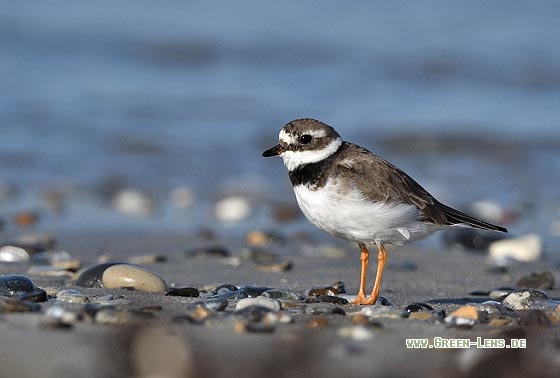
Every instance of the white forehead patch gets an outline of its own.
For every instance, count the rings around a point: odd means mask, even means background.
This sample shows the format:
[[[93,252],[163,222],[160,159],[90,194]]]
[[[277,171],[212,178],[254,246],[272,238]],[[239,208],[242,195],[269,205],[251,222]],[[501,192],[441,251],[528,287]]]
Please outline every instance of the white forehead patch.
[[[288,133],[283,129],[282,128],[279,134],[279,140],[287,144],[291,144],[295,143],[295,137]]]
[[[279,134],[279,140],[285,143],[289,144],[293,144],[297,143],[296,137],[295,136],[288,133],[283,129],[282,128]],[[326,136],[326,131],[322,129],[317,129],[319,130],[311,130],[305,133],[306,134],[313,136],[315,138],[322,138]]]

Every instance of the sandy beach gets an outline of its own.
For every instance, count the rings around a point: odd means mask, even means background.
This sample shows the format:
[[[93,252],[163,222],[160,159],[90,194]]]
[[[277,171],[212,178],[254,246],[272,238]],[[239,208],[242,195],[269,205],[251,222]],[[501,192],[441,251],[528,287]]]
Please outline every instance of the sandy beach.
[[[39,310],[27,312],[12,312],[5,304],[0,324],[2,376],[23,377],[37,376],[126,377],[261,377],[337,377],[343,375],[357,377],[414,375],[430,377],[513,376],[539,377],[554,376],[558,366],[559,309],[511,311],[498,315],[483,308],[491,290],[502,287],[514,288],[518,279],[531,273],[550,269],[550,262],[518,263],[503,271],[494,270],[483,254],[416,249],[412,246],[391,250],[381,294],[388,301],[385,305],[361,306],[320,302],[307,295],[312,288],[329,286],[337,281],[344,281],[347,293],[334,296],[344,300],[357,292],[359,263],[354,246],[345,243],[320,244],[340,252],[337,256],[305,255],[301,240],[258,247],[292,263],[289,269],[276,272],[263,270],[246,252],[248,247],[239,241],[218,238],[210,241],[187,235],[125,233],[108,236],[82,233],[67,233],[58,235],[59,248],[69,251],[87,267],[95,264],[102,255],[122,262],[140,256],[158,255],[160,262],[143,266],[160,274],[170,286],[199,288],[199,297],[166,296],[162,293],[77,286],[70,276],[56,277],[29,274],[29,264],[2,264],[3,274],[25,274],[50,294],[48,301],[38,302]],[[197,318],[194,303],[208,304],[214,299],[203,291],[221,284],[273,289],[299,294],[301,299],[281,299],[281,311],[263,310],[257,306],[243,314],[235,309],[240,299],[230,295],[225,308],[217,311],[210,306],[207,314]],[[408,349],[405,339],[427,339],[433,346],[437,338],[448,339],[526,339],[526,349],[477,348]],[[116,306],[108,299],[101,305],[115,309],[112,320],[104,321],[92,315],[86,307],[110,295]],[[455,323],[449,317],[457,308],[477,307],[477,319]],[[78,316],[67,322],[49,322],[47,312],[54,305]],[[57,300],[57,293],[70,287],[88,298],[88,304]],[[201,250],[209,246],[223,246],[231,252],[227,257],[189,255],[188,251]],[[415,312],[404,318],[403,309],[418,302],[430,305],[434,310]],[[560,290],[545,290],[550,299],[560,299]]]

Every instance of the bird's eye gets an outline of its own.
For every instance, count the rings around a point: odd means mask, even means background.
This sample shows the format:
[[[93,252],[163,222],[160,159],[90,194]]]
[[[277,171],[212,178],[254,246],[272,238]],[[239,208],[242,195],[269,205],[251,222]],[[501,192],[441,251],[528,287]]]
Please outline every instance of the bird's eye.
[[[298,138],[300,143],[305,144],[309,144],[312,140],[313,137],[312,136],[308,134],[303,134],[305,135],[302,135]]]

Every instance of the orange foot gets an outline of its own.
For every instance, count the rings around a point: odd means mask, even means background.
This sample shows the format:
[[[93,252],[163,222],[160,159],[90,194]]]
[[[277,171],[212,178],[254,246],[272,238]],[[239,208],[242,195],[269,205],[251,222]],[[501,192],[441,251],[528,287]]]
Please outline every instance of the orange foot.
[[[370,296],[370,298],[366,298],[365,295],[358,295],[351,303],[351,304],[366,305],[374,305],[376,302],[378,298],[378,296],[372,297],[374,296]]]

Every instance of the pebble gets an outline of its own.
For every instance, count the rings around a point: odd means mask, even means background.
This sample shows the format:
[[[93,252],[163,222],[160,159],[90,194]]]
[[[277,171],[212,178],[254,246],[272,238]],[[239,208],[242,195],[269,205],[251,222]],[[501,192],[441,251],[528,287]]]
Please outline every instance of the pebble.
[[[245,241],[247,245],[252,246],[260,247],[276,243],[282,243],[286,241],[286,238],[282,235],[278,233],[274,232],[258,230],[250,230],[245,237]]]
[[[37,312],[41,311],[41,305],[30,301],[14,298],[9,298],[5,297],[0,299],[0,312]]]
[[[245,308],[253,306],[257,306],[265,308],[271,311],[277,312],[281,310],[281,303],[277,300],[272,299],[264,297],[258,297],[256,298],[245,298],[238,301],[235,307],[235,311],[239,311]]]
[[[121,190],[114,194],[111,200],[112,207],[123,215],[134,217],[149,217],[153,215],[155,211],[155,202],[153,198],[147,194],[137,189],[130,188]]]
[[[25,276],[19,275],[10,275],[6,276],[0,277],[0,296],[14,297],[35,292],[36,287],[32,280]]]
[[[127,262],[134,264],[143,265],[149,265],[166,262],[167,260],[167,256],[148,254],[150,255],[146,255],[134,256],[127,259]]]
[[[197,297],[201,294],[197,288],[187,287],[183,287],[181,288],[171,288],[164,294],[167,296],[172,296],[191,297]]]
[[[349,304],[349,302],[347,299],[335,296],[329,295],[321,295],[316,297],[317,301],[320,302],[325,303],[329,303],[343,305]]]
[[[554,275],[549,271],[543,271],[541,272],[534,272],[529,275],[523,277],[518,280],[516,286],[524,288],[532,288],[542,290],[553,289],[555,282]]]
[[[167,284],[161,276],[154,272],[146,268],[139,265],[127,264],[119,264],[108,267],[103,273],[102,278],[102,283],[105,288],[131,288],[135,290],[149,292],[165,292],[168,288]]]
[[[347,338],[358,341],[364,341],[374,338],[374,333],[370,329],[364,326],[358,325],[353,326],[345,326],[339,329],[338,334],[340,337]]]
[[[0,248],[0,262],[15,263],[22,263],[30,261],[30,256],[28,252],[23,248],[18,246],[10,245],[5,245]]]
[[[222,199],[217,202],[214,207],[214,213],[217,219],[222,222],[238,222],[248,217],[252,210],[249,202],[246,197],[234,195]]]
[[[462,306],[457,309],[450,314],[449,313],[449,317],[464,318],[466,319],[479,320],[479,314],[477,308],[473,306]]]
[[[305,313],[316,315],[329,315],[333,314],[340,315],[346,315],[345,310],[335,305],[327,303],[322,303],[318,304],[311,304],[305,307]]]
[[[30,276],[49,277],[62,277],[71,279],[73,276],[73,272],[66,269],[53,266],[45,265],[32,265],[28,268],[26,273]]]
[[[502,288],[492,289],[488,295],[491,299],[495,300],[500,301],[504,298],[511,293],[517,289],[509,287],[506,287]]]
[[[72,256],[69,252],[63,251],[46,251],[44,252],[39,252],[33,255],[31,259],[32,264],[41,265],[47,265],[67,270],[73,271],[77,271],[81,266],[81,262]]]
[[[72,327],[82,319],[81,314],[73,311],[66,310],[61,306],[57,305],[53,305],[48,307],[40,323],[45,327],[50,328],[68,328]]]
[[[20,299],[33,302],[44,302],[48,301],[48,296],[45,290],[44,290],[40,288],[36,288],[33,292],[25,293],[20,294],[18,297]]]
[[[531,309],[534,304],[539,300],[548,299],[548,297],[546,293],[542,291],[534,289],[520,289],[522,290],[515,291],[509,294],[502,300],[502,304],[507,307],[513,310],[527,310]]]
[[[422,312],[430,312],[434,310],[433,307],[426,303],[419,302],[415,302],[406,306],[404,310],[403,309],[402,317],[407,318],[413,313]]]
[[[268,289],[261,294],[261,296],[279,300],[284,301],[298,301],[303,299],[303,295],[291,290],[285,289]]]
[[[59,291],[56,297],[57,300],[65,302],[76,303],[89,303],[90,301],[88,297],[80,292],[76,290],[72,289],[66,289]]]
[[[248,257],[250,259],[255,263],[255,269],[268,272],[281,272],[286,271],[291,269],[293,265],[292,261],[288,260],[284,260],[279,256],[270,252],[259,249],[254,249],[249,252]]]
[[[136,323],[137,321],[130,312],[130,311],[108,307],[102,307],[95,312],[94,318],[94,322],[98,324],[109,325],[127,325]]]
[[[335,295],[342,294],[346,293],[345,286],[345,285],[342,281],[338,281],[329,286],[324,287],[312,288],[308,293],[309,296],[330,295]]]
[[[523,262],[528,262],[537,261],[542,256],[542,238],[537,234],[533,233],[522,236],[495,241],[489,245],[489,253],[491,257],[498,260],[500,259],[509,258]]]
[[[108,268],[118,264],[124,264],[121,262],[107,262],[105,263],[97,264],[82,271],[77,273],[77,277],[75,281],[75,286],[88,287],[92,287],[99,288],[103,287],[102,279],[104,271]]]
[[[204,257],[217,258],[215,257],[222,258],[229,257],[231,253],[228,248],[222,246],[216,245],[218,246],[213,246],[199,247],[191,249],[184,252],[187,257]]]
[[[486,231],[477,229],[456,227],[447,229],[442,234],[442,238],[445,245],[453,250],[464,251],[473,251],[482,253],[486,252],[492,243],[505,238],[502,234],[494,232]]]

